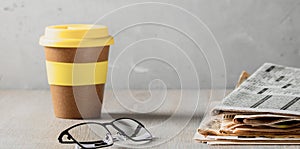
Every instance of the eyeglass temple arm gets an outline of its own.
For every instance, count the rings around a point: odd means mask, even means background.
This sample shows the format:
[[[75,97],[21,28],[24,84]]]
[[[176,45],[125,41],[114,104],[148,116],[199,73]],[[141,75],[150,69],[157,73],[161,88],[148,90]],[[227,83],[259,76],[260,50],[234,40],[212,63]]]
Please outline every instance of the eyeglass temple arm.
[[[143,126],[138,125],[136,129],[135,128],[135,132],[129,137],[136,137],[136,136],[140,131],[142,127]]]
[[[106,144],[103,140],[97,141],[82,142],[76,141],[67,131],[63,131],[65,132],[62,132],[58,138],[59,142],[62,143],[67,143],[65,144],[71,143],[69,144],[74,143],[89,144]],[[61,138],[66,135],[67,135],[67,139],[71,140],[70,141],[66,141]]]

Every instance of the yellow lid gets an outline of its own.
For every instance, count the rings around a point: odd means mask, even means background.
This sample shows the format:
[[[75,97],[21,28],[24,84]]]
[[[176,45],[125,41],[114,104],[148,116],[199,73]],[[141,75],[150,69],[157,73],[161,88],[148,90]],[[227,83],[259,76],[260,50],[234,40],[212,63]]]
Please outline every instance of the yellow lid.
[[[44,46],[53,47],[93,47],[110,45],[114,43],[113,37],[108,34],[108,29],[107,27],[102,25],[80,24],[69,24],[65,25],[62,25],[48,26],[45,31],[45,35],[41,37],[39,43]]]

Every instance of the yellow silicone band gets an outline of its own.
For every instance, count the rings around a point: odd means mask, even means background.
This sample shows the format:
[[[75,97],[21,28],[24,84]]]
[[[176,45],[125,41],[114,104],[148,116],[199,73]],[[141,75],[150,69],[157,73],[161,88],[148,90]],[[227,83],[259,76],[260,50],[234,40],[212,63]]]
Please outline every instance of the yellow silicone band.
[[[48,78],[48,83],[51,85],[72,86],[92,85],[95,84],[103,84],[106,82],[106,78],[108,66],[108,62],[107,61],[92,63],[64,63],[58,62],[46,61],[47,74]]]

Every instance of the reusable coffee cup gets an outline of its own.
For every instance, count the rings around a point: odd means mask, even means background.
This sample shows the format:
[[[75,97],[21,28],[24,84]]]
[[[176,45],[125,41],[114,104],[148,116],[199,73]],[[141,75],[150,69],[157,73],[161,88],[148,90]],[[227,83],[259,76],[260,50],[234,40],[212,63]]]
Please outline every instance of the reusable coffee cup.
[[[55,116],[61,118],[72,119],[95,118],[100,117],[101,113],[102,104],[108,66],[109,46],[114,42],[113,37],[108,34],[108,27],[100,25],[78,24],[68,24],[66,25],[58,25],[46,27],[44,35],[39,40],[40,45],[44,46],[46,61],[47,76],[50,87]]]

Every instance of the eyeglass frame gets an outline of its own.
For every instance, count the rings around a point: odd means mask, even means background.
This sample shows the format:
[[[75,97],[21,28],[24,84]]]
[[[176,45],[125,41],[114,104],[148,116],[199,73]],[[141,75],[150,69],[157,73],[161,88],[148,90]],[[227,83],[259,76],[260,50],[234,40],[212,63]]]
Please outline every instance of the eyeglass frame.
[[[149,130],[140,122],[134,119],[130,118],[122,117],[124,118],[118,118],[110,122],[103,123],[97,122],[85,122],[76,124],[68,128],[61,132],[58,138],[58,141],[63,144],[71,144],[75,143],[81,147],[82,148],[87,148],[82,145],[83,144],[89,144],[104,143],[99,141],[80,142],[75,139],[68,131],[78,126],[89,124],[96,124],[101,126],[106,129],[110,136],[112,136],[111,132],[110,131],[106,126],[110,125],[127,138],[135,142],[151,141],[153,138],[153,137]],[[150,137],[149,139],[145,139],[137,140],[130,137],[119,128],[112,123],[123,119],[127,119],[131,120],[135,122],[140,126],[146,130],[149,135],[150,133]],[[95,148],[100,148],[112,146],[114,143],[115,142],[113,138],[112,140],[112,144],[109,144],[105,146],[100,146]],[[72,138],[72,141],[64,141],[63,138],[66,134],[67,138],[67,139],[71,140]]]

